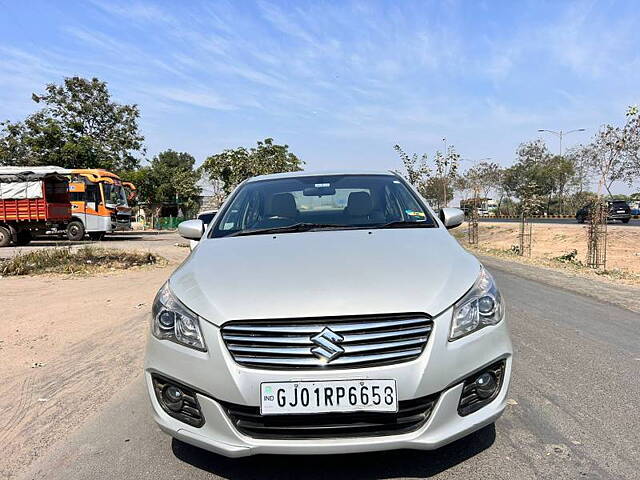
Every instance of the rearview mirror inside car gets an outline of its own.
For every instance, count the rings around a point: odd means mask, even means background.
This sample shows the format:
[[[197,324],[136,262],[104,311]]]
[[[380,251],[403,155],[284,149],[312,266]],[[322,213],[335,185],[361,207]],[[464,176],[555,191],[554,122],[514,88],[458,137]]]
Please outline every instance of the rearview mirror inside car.
[[[303,196],[328,196],[335,195],[336,189],[332,187],[328,186],[324,186],[320,187],[308,187],[303,190]]]

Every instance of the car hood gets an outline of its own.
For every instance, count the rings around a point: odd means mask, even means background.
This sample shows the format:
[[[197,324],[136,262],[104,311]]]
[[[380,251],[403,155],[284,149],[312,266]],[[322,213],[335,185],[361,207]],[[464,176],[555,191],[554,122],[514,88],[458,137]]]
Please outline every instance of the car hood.
[[[450,306],[470,288],[478,277],[480,265],[477,259],[462,249],[454,238],[443,228],[326,231],[204,239],[170,278],[170,288],[178,299],[190,309],[213,324],[220,325],[229,320],[290,318],[418,312],[422,312],[435,316]]]

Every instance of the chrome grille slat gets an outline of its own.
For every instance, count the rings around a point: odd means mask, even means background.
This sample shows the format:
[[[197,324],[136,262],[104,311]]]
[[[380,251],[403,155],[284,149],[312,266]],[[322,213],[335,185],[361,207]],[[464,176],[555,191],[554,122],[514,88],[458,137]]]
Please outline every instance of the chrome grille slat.
[[[347,356],[343,356],[331,361],[331,363],[319,360],[314,357],[299,359],[293,359],[282,357],[259,357],[237,356],[234,358],[240,363],[247,363],[261,365],[268,364],[287,365],[294,362],[301,365],[306,366],[319,364],[326,365],[345,365],[361,363],[365,363],[377,360],[387,360],[419,355],[423,349],[416,348],[408,350],[386,353],[373,354],[369,355]]]
[[[257,368],[275,368],[280,369],[349,368],[364,367],[409,361],[418,357],[424,349],[432,329],[432,321],[428,316],[421,314],[405,314],[339,318],[288,319],[230,322],[222,326],[222,337],[236,363]]]
[[[312,347],[262,347],[248,346],[233,344],[229,344],[228,349],[232,352],[237,352],[243,356],[248,356],[247,354],[265,355],[269,354],[274,355],[310,355]],[[367,352],[421,344],[426,343],[427,337],[419,337],[415,339],[373,344],[344,345],[345,353],[352,353]]]
[[[261,337],[253,335],[246,335],[242,336],[236,335],[226,335],[223,330],[223,338],[227,343],[234,342],[260,343],[283,344],[302,344],[313,345],[309,336],[299,337]]]
[[[232,352],[237,352],[241,354],[248,354],[252,353],[259,354],[294,355],[310,355],[311,346],[307,347],[261,347],[247,346],[231,344],[227,348]]]
[[[397,326],[407,326],[413,324],[426,322],[424,318],[416,318],[414,319],[390,320],[375,322],[347,323],[310,324],[308,325],[279,325],[275,324],[266,326],[254,325],[249,324],[245,325],[230,325],[224,328],[229,333],[243,332],[258,333],[262,332],[272,334],[308,334],[317,333],[328,327],[335,332],[340,333],[387,328]]]

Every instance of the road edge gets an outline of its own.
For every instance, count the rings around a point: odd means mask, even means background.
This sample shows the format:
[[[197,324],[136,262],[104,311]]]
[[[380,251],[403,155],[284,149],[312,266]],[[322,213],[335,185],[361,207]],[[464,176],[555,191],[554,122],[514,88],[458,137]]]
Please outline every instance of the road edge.
[[[496,268],[532,281],[552,286],[576,293],[635,312],[640,313],[640,287],[623,284],[614,284],[608,281],[601,281],[597,279],[573,275],[567,272],[542,266],[527,264],[509,260],[504,258],[471,251],[483,264],[490,268]]]

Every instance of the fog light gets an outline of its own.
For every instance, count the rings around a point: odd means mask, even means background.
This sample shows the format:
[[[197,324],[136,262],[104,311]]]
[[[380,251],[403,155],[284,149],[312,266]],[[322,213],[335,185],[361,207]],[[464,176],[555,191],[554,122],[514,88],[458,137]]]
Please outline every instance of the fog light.
[[[173,385],[168,385],[163,391],[163,398],[168,408],[176,412],[182,410],[182,400],[184,395],[182,391],[177,387]]]
[[[502,385],[504,377],[506,364],[505,360],[501,360],[466,378],[464,382],[458,407],[458,413],[462,416],[468,415],[478,410],[492,402],[498,395]]]
[[[205,422],[197,397],[196,391],[175,381],[164,378],[156,374],[152,374],[152,380],[155,393],[159,404],[166,413],[172,417],[195,427],[201,427]]]
[[[495,376],[491,373],[487,372],[484,372],[476,379],[475,384],[477,394],[481,399],[485,399],[491,397],[495,392],[498,386]]]

